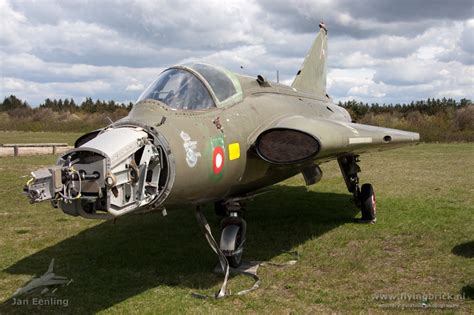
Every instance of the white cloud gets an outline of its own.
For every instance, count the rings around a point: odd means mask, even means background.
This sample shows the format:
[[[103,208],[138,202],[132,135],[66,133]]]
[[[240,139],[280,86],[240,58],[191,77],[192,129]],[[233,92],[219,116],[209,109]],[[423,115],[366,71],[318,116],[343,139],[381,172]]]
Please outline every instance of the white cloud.
[[[13,94],[29,102],[38,104],[48,98],[68,98],[72,97],[76,99],[83,99],[84,96],[97,94],[108,90],[111,86],[110,84],[101,80],[96,80],[76,82],[61,82],[41,83],[14,78],[6,77],[2,79],[2,89],[5,95]]]
[[[251,75],[262,74],[271,80],[275,79],[276,70],[280,71],[281,82],[291,83],[315,35],[319,20],[324,19],[329,28],[329,70],[328,83],[329,92],[336,101],[353,97],[365,101],[390,102],[409,101],[420,98],[449,96],[474,98],[473,70],[474,58],[474,20],[466,13],[473,6],[467,1],[425,3],[421,6],[418,2],[401,0],[403,4],[373,0],[362,0],[355,3],[348,0],[302,1],[298,0],[278,1],[253,0],[231,1],[204,0],[200,1],[139,1],[135,2],[106,0],[98,2],[42,0],[29,2],[0,0],[0,72],[1,78],[0,97],[13,93],[36,105],[48,97],[88,97],[121,100],[136,99],[142,90],[167,66],[201,58],[239,72],[244,65],[243,73]]]
[[[143,84],[139,84],[136,83],[132,84],[131,84],[127,86],[125,90],[128,91],[142,91],[144,89],[144,85]]]

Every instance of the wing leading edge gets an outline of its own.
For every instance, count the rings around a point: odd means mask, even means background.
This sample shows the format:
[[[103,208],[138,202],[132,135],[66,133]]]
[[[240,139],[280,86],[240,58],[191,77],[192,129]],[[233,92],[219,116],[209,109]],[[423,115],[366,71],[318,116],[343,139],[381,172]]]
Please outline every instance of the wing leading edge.
[[[279,121],[261,133],[254,142],[257,152],[263,159],[276,164],[292,164],[311,159],[319,159],[336,158],[341,155],[352,153],[357,154],[375,150],[379,151],[391,149],[419,142],[420,137],[418,133],[354,123],[319,118],[311,119],[301,116],[293,116]]]

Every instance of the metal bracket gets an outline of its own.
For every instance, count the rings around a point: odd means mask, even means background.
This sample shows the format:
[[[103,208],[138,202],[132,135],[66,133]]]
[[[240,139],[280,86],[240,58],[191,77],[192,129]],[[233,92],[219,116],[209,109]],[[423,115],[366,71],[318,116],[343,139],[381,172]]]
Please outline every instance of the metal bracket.
[[[357,163],[360,162],[359,155],[345,155],[347,156],[342,156],[338,158],[338,162],[345,182],[347,187],[348,191],[352,193],[354,198],[355,203],[357,207],[361,206],[360,198],[359,197],[360,193],[359,180],[358,173],[362,171]]]

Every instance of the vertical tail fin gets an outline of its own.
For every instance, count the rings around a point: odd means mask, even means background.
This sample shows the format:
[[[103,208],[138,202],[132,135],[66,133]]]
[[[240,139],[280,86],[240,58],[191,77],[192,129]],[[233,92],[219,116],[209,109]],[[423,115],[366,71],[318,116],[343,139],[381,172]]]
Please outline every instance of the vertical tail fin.
[[[296,89],[302,91],[315,94],[321,96],[326,96],[326,82],[327,72],[326,68],[327,50],[327,29],[323,23],[320,23],[320,31],[304,61],[302,66],[298,72],[294,81],[291,86]]]
[[[45,274],[51,273],[53,272],[54,264],[54,259],[53,257],[50,263],[49,267],[46,273]]]

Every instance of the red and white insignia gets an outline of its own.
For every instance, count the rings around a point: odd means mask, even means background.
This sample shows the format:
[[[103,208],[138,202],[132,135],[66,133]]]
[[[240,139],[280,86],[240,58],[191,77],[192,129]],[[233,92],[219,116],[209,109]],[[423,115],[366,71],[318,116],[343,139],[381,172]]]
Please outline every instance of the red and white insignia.
[[[225,156],[223,148],[221,146],[217,146],[214,148],[213,155],[213,171],[215,175],[219,174],[222,170],[224,166],[225,158]]]

